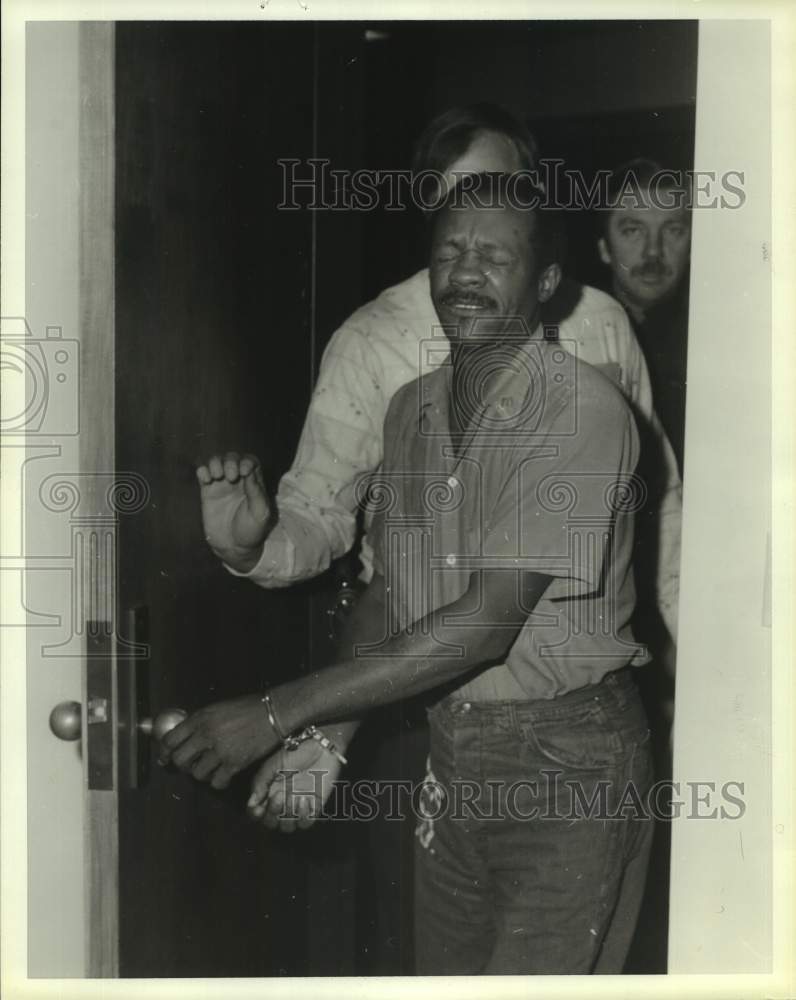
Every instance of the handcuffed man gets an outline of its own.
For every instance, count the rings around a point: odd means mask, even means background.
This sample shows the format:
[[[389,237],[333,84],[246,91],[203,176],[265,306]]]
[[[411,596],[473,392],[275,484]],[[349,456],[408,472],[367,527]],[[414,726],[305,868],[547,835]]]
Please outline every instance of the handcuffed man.
[[[334,333],[326,349],[293,465],[281,479],[275,505],[266,496],[255,458],[232,452],[214,457],[198,470],[205,534],[209,545],[231,572],[245,576],[264,588],[282,588],[318,575],[351,549],[356,536],[358,476],[378,469],[383,456],[382,424],[391,399],[401,386],[443,364],[449,353],[430,294],[428,270],[424,269],[362,306]],[[649,501],[655,517],[656,557],[653,585],[656,603],[672,639],[676,639],[681,527],[681,486],[675,457],[656,414],[647,366],[624,310],[609,294],[569,281],[564,309],[558,293],[545,304],[563,347],[607,374],[626,396],[646,433],[658,483]],[[417,140],[413,165],[414,173],[436,172],[449,188],[466,174],[484,171],[538,171],[536,140],[521,122],[500,106],[478,104],[450,109],[431,121]],[[372,570],[367,534],[361,547],[365,581]]]
[[[610,380],[542,336],[539,306],[554,294],[562,272],[553,255],[548,213],[530,207],[535,191],[508,175],[481,174],[463,208],[450,195],[432,220],[430,294],[451,348],[448,362],[396,392],[385,415],[383,472],[370,489],[373,508],[374,575],[355,611],[338,663],[267,691],[196,712],[163,738],[163,759],[220,788],[240,769],[271,753],[255,778],[250,805],[253,815],[279,823],[283,770],[326,773],[320,799],[328,795],[360,718],[374,707],[430,691],[437,698],[430,712],[430,774],[451,799],[462,782],[470,789],[468,812],[442,815],[417,845],[416,944],[419,974],[622,972],[643,888],[652,825],[637,809],[652,782],[647,724],[629,668],[645,659],[629,625],[634,605],[632,558],[638,436],[630,407]],[[524,787],[523,813],[499,803],[497,819],[484,818],[488,797]],[[298,822],[311,823],[321,802],[308,795]]]

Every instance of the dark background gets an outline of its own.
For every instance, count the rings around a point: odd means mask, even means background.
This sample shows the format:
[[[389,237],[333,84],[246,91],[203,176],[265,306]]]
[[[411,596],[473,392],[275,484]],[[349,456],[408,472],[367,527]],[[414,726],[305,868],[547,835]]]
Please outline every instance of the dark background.
[[[544,158],[565,160],[565,168],[582,171],[588,179],[597,170],[612,169],[637,156],[650,157],[673,169],[689,169],[693,163],[696,87],[697,21],[550,22],[390,23],[368,26],[372,35],[384,36],[363,42],[362,36],[346,39],[346,60],[363,60],[362,78],[365,89],[363,164],[374,169],[409,168],[412,146],[428,120],[455,104],[488,101],[506,106],[530,125]],[[390,244],[390,253],[371,252],[363,257],[362,290],[365,300],[423,266],[422,224],[415,215],[382,211],[367,214],[363,226],[367,246],[375,249]],[[597,259],[593,236],[596,221],[583,213],[568,219],[571,274],[587,284],[606,285],[607,272]]]
[[[329,658],[326,612],[338,588],[334,574],[286,592],[267,592],[225,574],[204,545],[193,468],[197,461],[227,447],[256,452],[273,484],[290,464],[323,348],[337,325],[362,303],[424,265],[421,222],[414,213],[279,212],[282,176],[276,158],[329,157],[334,168],[409,169],[413,142],[429,118],[453,104],[486,100],[505,104],[532,124],[545,157],[563,157],[568,167],[589,172],[648,154],[675,168],[692,164],[696,83],[697,22],[158,23],[117,25],[116,292],[118,467],[145,475],[152,488],[151,506],[120,524],[120,593],[124,608],[148,607],[152,659],[144,665],[152,710],[178,705],[189,708],[256,689]],[[393,898],[385,885],[408,886],[409,874],[397,845],[376,882],[358,830],[320,828],[292,839],[265,834],[246,822],[243,809],[250,775],[222,796],[172,772],[158,772],[143,791],[121,796],[122,973],[138,976],[393,974],[411,967],[411,943],[405,927],[409,897]],[[665,865],[652,872],[654,886],[631,962],[632,971],[664,972],[666,940]],[[591,219],[570,216],[571,272],[591,284],[607,282],[594,251]],[[378,905],[405,914],[399,936]]]

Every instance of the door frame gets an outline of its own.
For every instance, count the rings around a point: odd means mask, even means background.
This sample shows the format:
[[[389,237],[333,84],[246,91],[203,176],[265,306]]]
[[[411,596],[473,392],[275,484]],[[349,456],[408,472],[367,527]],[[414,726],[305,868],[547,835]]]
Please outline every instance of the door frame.
[[[117,649],[116,522],[105,469],[115,475],[115,411],[114,388],[115,350],[115,253],[114,234],[115,154],[115,24],[111,22],[82,22],[79,26],[79,89],[80,221],[79,300],[82,349],[80,465],[87,473],[78,513],[87,520],[85,532],[84,591],[88,597],[83,613],[85,652],[82,692],[84,747],[86,965],[88,977],[111,978],[119,974],[118,697]],[[98,789],[90,774],[92,724],[88,719],[90,671],[97,670],[110,693],[107,718],[96,726],[107,729],[112,757],[108,780]]]

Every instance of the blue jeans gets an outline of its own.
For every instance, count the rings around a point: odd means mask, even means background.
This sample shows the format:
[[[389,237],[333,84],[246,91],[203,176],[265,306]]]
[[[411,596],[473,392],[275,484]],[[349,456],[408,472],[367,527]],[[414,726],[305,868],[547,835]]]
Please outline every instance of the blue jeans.
[[[642,808],[653,779],[647,721],[632,678],[627,669],[610,675],[601,683],[549,701],[467,703],[450,696],[429,710],[431,733],[430,769],[437,784],[427,784],[422,798],[429,818],[420,824],[416,846],[416,972],[422,975],[620,973],[633,935],[644,886],[654,822]]]

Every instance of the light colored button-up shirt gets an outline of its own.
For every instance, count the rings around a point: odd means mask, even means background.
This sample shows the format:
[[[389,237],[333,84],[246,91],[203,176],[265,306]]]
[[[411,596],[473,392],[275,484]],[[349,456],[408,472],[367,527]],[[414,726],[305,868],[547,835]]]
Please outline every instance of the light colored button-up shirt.
[[[473,572],[500,569],[536,572],[552,578],[501,664],[489,667],[457,688],[455,698],[472,701],[553,698],[602,679],[609,672],[647,659],[644,649],[633,638],[630,621],[636,603],[632,564],[634,511],[644,494],[634,474],[640,443],[630,407],[611,381],[555,344],[536,339],[514,349],[514,357],[482,387],[481,401],[456,454],[449,433],[450,364],[400,389],[391,402],[384,425],[384,458],[381,472],[372,480],[377,511],[371,525],[375,568],[385,579],[389,630],[398,635],[436,610],[451,605],[467,591]]]
[[[428,271],[424,269],[361,307],[336,331],[326,348],[293,465],[281,480],[277,497],[279,521],[268,537],[259,563],[246,575],[265,588],[283,587],[316,576],[353,546],[359,497],[357,484],[364,473],[377,471],[383,459],[383,425],[389,402],[401,386],[441,366],[449,357],[449,348],[431,300]],[[623,308],[609,295],[584,285],[578,302],[559,326],[560,345],[580,359],[600,369],[620,387],[640,420],[647,422],[660,449],[664,482],[658,512],[657,594],[660,611],[672,634],[676,636],[676,612],[679,583],[681,485],[675,457],[654,412],[648,369]],[[369,573],[369,546],[363,545],[366,579]]]

